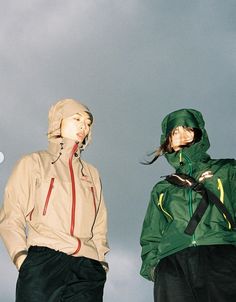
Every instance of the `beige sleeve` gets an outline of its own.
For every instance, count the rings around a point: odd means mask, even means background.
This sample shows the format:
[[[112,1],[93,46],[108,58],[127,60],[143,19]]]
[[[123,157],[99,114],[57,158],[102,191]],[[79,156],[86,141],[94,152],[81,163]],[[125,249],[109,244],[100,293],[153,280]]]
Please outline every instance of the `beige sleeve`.
[[[4,243],[13,262],[19,267],[18,260],[18,256],[27,255],[26,232],[26,225],[27,205],[30,198],[31,182],[31,176],[33,172],[33,162],[31,156],[25,156],[17,163],[7,183],[5,190],[4,199],[2,207],[0,211],[0,235]],[[20,258],[24,261],[23,257]]]
[[[98,174],[98,176],[95,186],[96,184],[97,199],[98,197],[98,204],[97,215],[93,230],[93,240],[97,248],[99,257],[99,261],[103,261],[105,260],[105,256],[109,251],[110,250],[108,245],[107,234],[107,211],[103,195],[102,189],[102,185]]]

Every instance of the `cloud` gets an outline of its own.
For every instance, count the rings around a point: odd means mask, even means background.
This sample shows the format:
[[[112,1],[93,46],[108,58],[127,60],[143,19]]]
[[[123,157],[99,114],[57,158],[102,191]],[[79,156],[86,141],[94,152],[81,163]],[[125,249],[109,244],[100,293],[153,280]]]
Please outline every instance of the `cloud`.
[[[144,279],[139,275],[140,265],[140,261],[137,257],[137,253],[133,252],[129,249],[124,247],[123,250],[120,246],[119,248],[113,247],[111,254],[108,259],[110,265],[110,269],[105,289],[105,301],[109,301],[118,302],[122,301],[124,302],[137,301],[135,302],[152,301],[152,291],[153,283],[148,281]],[[140,287],[142,289],[140,292]]]
[[[6,252],[4,247],[3,246],[1,242],[0,244],[0,254],[1,272],[0,277],[1,291],[1,295],[0,300],[6,302],[10,302],[14,301],[15,289],[16,281],[18,273],[15,267],[12,263],[9,256]]]
[[[159,144],[161,119],[169,112],[182,107],[191,107],[201,110],[206,120],[212,145],[211,152],[219,156],[234,157],[234,140],[225,135],[226,127],[232,132],[235,127],[235,85],[234,80],[236,75],[235,44],[236,25],[234,0],[223,1],[155,0],[146,1],[138,0],[50,0],[10,0],[2,1],[0,13],[0,59],[1,77],[0,104],[1,151],[5,153],[5,159],[0,168],[1,181],[0,186],[2,190],[14,164],[21,155],[36,150],[46,148],[47,114],[51,103],[62,97],[73,97],[81,99],[90,107],[95,116],[94,135],[93,143],[83,155],[87,161],[95,164],[102,173],[104,193],[109,213],[109,235],[112,240],[112,250],[108,257],[111,266],[105,291],[105,301],[152,301],[152,284],[139,276],[140,263],[138,241],[142,222],[152,186],[159,180],[160,176],[168,174],[171,169],[163,157],[150,167],[139,166],[138,159],[148,151],[154,150]],[[14,285],[16,274],[14,267],[6,261],[5,248],[1,247],[0,261],[6,274],[1,277],[1,293],[14,295]]]

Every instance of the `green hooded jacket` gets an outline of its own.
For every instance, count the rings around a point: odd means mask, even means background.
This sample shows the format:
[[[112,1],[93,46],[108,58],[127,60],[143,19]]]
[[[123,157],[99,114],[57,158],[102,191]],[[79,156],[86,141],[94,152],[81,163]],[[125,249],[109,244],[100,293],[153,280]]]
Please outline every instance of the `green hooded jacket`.
[[[193,235],[189,235],[184,233],[186,227],[195,210],[202,199],[200,194],[188,188],[183,189],[170,184],[166,179],[157,183],[152,190],[150,200],[144,221],[141,235],[142,259],[141,276],[153,281],[155,268],[161,259],[172,254],[191,246],[219,244],[231,244],[236,245],[236,230],[233,229],[225,217],[216,207],[213,203],[209,204]],[[189,175],[202,182],[206,188],[212,191],[220,200],[225,205],[235,222],[236,210],[236,161],[233,159],[213,159],[206,153],[210,145],[204,122],[202,115],[199,111],[192,109],[182,109],[173,112],[166,116],[162,123],[162,129],[161,144],[165,141],[171,131],[178,126],[183,126],[201,129],[202,134],[200,141],[196,142],[192,145],[172,153],[166,153],[165,156],[170,165],[175,169],[176,173],[183,173]]]

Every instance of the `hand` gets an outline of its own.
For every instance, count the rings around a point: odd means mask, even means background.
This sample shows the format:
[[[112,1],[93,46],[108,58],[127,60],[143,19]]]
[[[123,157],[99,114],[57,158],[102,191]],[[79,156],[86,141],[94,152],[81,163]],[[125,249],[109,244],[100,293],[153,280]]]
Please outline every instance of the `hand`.
[[[109,271],[109,267],[107,262],[103,261],[100,261],[101,264],[106,273]]]
[[[28,256],[24,254],[22,255],[21,255],[17,258],[16,265],[17,270],[19,271],[21,266],[26,258]]]

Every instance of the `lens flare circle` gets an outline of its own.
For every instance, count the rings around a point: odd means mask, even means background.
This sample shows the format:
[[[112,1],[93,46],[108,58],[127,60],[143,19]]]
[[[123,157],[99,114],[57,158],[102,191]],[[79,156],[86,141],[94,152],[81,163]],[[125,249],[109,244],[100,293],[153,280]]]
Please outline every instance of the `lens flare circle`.
[[[4,160],[4,155],[0,150],[0,165]]]

